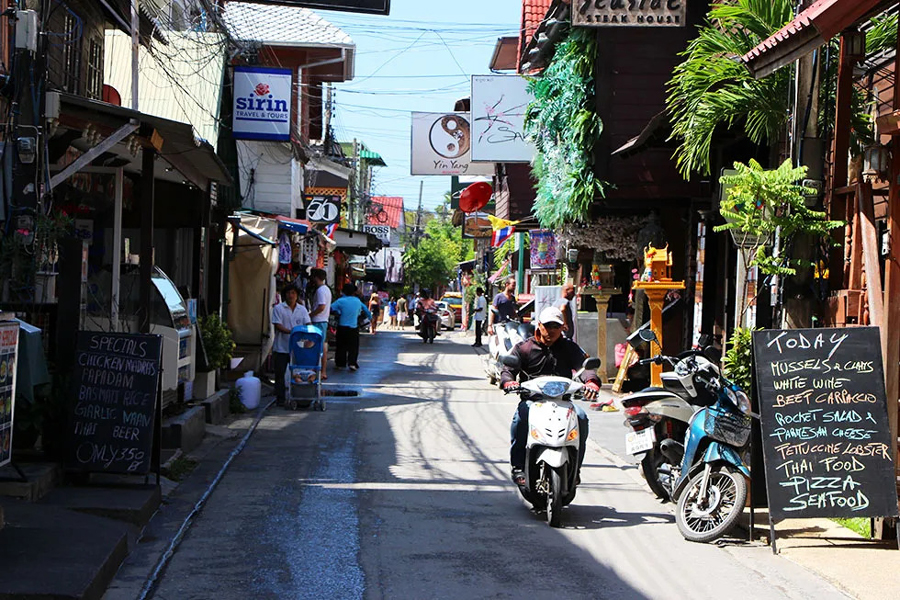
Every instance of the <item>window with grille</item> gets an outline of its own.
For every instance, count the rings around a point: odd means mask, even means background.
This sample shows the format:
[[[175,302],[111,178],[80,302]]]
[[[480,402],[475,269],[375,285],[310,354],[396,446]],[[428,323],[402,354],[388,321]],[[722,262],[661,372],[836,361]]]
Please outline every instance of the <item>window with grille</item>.
[[[80,70],[80,63],[81,37],[80,32],[81,24],[76,16],[70,13],[66,13],[64,19],[63,54],[63,86],[66,91],[71,92],[77,92]]]
[[[103,45],[94,38],[90,41],[87,71],[87,84],[85,92],[88,97],[94,99],[101,99],[102,95],[103,77]]]

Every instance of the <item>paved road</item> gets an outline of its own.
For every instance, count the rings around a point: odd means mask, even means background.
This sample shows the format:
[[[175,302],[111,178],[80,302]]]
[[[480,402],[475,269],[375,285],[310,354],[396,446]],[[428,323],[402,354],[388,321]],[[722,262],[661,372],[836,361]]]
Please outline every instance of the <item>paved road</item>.
[[[514,405],[486,383],[477,354],[463,341],[447,335],[428,347],[409,334],[384,331],[364,338],[362,368],[357,374],[334,372],[329,386],[360,389],[361,397],[330,401],[327,413],[270,411],[242,455],[237,459],[175,555],[155,596],[164,600],[272,598],[384,599],[551,598],[844,598],[837,590],[792,562],[771,555],[768,549],[733,540],[721,546],[686,543],[679,535],[669,506],[657,503],[630,467],[592,441],[589,446],[577,499],[563,514],[565,527],[555,531],[529,510],[508,481],[508,425]],[[591,413],[594,437],[608,430],[622,437],[621,413]]]

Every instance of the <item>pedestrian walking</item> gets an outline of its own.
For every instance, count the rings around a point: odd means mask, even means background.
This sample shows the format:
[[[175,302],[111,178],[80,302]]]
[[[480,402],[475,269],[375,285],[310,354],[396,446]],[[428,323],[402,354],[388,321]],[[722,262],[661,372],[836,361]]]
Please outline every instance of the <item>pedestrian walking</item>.
[[[368,306],[368,311],[371,315],[370,324],[370,333],[374,335],[376,333],[380,311],[380,298],[377,293],[373,293],[370,298]]]
[[[388,316],[390,320],[390,328],[396,331],[397,327],[398,307],[396,298],[391,297],[389,302],[388,309]]]
[[[565,283],[562,288],[561,297],[552,305],[560,310],[564,317],[565,323],[563,329],[563,335],[570,340],[575,340],[575,321],[571,303],[575,296],[575,286],[571,283]]]
[[[272,313],[272,323],[275,330],[275,338],[273,348],[274,377],[276,401],[279,405],[284,404],[286,391],[285,384],[285,373],[290,361],[290,333],[294,327],[311,323],[310,316],[306,308],[298,302],[299,292],[292,284],[285,287],[281,294],[284,301],[275,306]]]
[[[406,298],[404,296],[400,296],[397,300],[397,315],[399,327],[401,330],[405,330],[406,322],[408,317],[407,302]]]
[[[359,344],[360,339],[359,326],[360,315],[364,314],[374,322],[374,317],[357,295],[357,288],[351,283],[346,283],[342,289],[342,296],[329,307],[338,315],[338,324],[336,333],[335,366],[338,370],[348,367],[352,371],[358,370]]]
[[[487,306],[487,302],[485,297],[483,288],[479,287],[476,290],[476,297],[473,306],[473,317],[475,333],[475,342],[472,346],[477,348],[482,347],[482,337],[485,320]]]
[[[323,352],[321,378],[326,381],[328,379],[326,371],[328,352],[328,323],[330,315],[332,300],[332,293],[330,289],[326,284],[326,272],[322,269],[315,268],[311,270],[311,279],[315,287],[315,290],[311,304],[312,308],[309,314],[312,324],[319,329],[323,337]]]

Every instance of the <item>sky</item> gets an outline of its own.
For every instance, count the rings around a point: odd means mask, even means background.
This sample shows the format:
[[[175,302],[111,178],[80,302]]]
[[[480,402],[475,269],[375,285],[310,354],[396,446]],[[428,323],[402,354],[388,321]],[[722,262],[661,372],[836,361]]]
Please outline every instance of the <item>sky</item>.
[[[471,75],[489,73],[489,63],[498,38],[518,34],[522,0],[455,0],[446,4],[435,0],[391,0],[391,13],[389,17],[327,11],[316,11],[323,17],[348,33],[356,43],[355,79],[335,86],[335,114],[333,123],[338,141],[352,141],[354,137],[382,156],[388,166],[376,169],[373,187],[375,195],[402,196],[407,209],[414,210],[418,203],[420,181],[424,181],[423,206],[432,210],[441,203],[450,185],[450,178],[445,176],[410,176],[410,131],[412,111],[452,111],[456,100],[469,96]]]

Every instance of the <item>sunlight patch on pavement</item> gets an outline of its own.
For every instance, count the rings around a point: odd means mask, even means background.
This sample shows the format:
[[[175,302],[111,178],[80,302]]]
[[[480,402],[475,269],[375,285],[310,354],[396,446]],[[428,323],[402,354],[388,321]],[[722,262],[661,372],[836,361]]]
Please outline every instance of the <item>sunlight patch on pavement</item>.
[[[300,483],[306,486],[327,489],[339,489],[363,491],[421,491],[436,492],[440,491],[453,492],[509,492],[512,488],[507,484],[479,484],[457,483],[425,482],[359,482],[347,483],[341,482],[327,483],[300,479]]]

